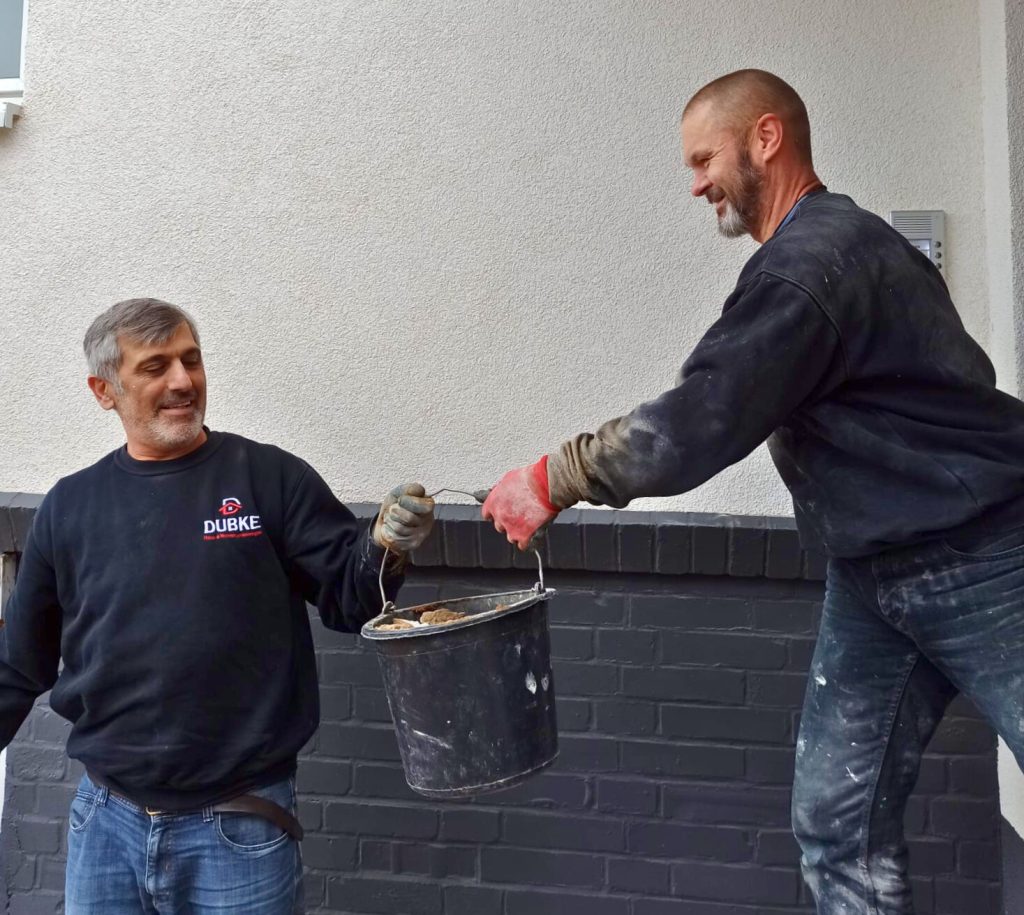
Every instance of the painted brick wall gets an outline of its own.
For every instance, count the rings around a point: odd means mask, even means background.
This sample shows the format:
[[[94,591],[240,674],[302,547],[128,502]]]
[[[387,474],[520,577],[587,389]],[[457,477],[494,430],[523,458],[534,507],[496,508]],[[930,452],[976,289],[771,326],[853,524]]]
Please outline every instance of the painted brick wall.
[[[373,648],[315,624],[324,722],[298,769],[309,911],[320,913],[415,913],[419,915],[771,915],[810,911],[787,822],[794,739],[819,610],[821,563],[799,550],[789,522],[703,516],[573,513],[551,530],[548,583],[560,592],[550,605],[561,753],[554,767],[511,791],[462,802],[433,802],[416,796],[405,784]],[[918,912],[940,915],[994,915],[1000,911],[999,819],[993,735],[965,702],[957,700],[931,746],[906,817]],[[67,809],[77,768],[63,756],[64,725],[41,702],[10,749],[2,839],[10,913],[59,912]],[[444,509],[438,537],[419,555],[401,604],[529,586],[536,570],[461,509]]]

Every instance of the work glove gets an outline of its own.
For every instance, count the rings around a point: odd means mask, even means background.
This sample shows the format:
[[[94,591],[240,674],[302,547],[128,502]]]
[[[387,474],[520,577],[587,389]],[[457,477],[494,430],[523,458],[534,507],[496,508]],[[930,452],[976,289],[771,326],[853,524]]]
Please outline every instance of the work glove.
[[[504,475],[485,500],[482,510],[483,520],[492,520],[498,533],[505,533],[509,542],[517,545],[521,551],[528,549],[536,534],[556,517],[560,510],[550,503],[547,470],[548,455],[545,455],[535,464],[513,470]]]
[[[434,522],[434,500],[426,495],[424,487],[418,483],[411,483],[393,488],[384,499],[373,530],[373,539],[380,546],[401,554],[410,552],[422,545],[431,532]]]

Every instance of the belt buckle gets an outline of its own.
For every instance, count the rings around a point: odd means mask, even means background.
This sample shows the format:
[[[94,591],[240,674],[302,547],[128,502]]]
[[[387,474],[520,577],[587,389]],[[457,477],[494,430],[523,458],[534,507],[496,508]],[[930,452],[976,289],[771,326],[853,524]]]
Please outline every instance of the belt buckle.
[[[146,806],[144,809],[146,814],[152,817],[160,815],[164,812],[163,811]]]

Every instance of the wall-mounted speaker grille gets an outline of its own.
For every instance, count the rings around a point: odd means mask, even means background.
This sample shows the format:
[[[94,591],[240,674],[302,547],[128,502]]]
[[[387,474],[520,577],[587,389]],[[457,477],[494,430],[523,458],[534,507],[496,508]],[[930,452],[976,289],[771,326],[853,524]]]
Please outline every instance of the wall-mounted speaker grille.
[[[920,210],[916,211],[891,211],[889,221],[891,226],[922,251],[943,274],[948,273],[948,255],[945,242],[945,215],[943,210]]]

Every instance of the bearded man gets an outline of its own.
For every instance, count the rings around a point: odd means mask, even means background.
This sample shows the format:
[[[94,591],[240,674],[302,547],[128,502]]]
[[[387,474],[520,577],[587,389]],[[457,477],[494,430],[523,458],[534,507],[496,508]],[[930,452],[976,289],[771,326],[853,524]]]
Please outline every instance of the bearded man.
[[[329,628],[352,632],[381,610],[380,582],[392,598],[401,583],[406,554],[424,541],[433,524],[433,503],[417,483],[391,490],[374,524],[364,529],[309,464],[279,448],[204,427],[207,380],[196,324],[181,308],[155,299],[130,299],[113,306],[94,320],[84,339],[90,387],[101,408],[118,413],[127,444],[53,486],[36,513],[0,634],[0,746],[8,745],[39,694],[51,688],[50,707],[72,723],[67,753],[86,767],[70,809],[65,902],[66,915],[145,915],[180,912],[244,915],[291,915],[302,912],[302,875],[294,780],[296,756],[319,726],[318,684],[307,601]]]
[[[744,267],[721,315],[683,365],[675,386],[654,400],[562,445],[532,466],[511,471],[493,488],[482,513],[521,548],[560,511],[580,501],[622,508],[634,498],[678,494],[696,487],[767,440],[774,463],[791,493],[802,538],[829,555],[823,616],[797,741],[792,823],[802,851],[802,869],[821,915],[890,915],[913,912],[902,818],[926,745],[951,698],[959,691],[970,697],[1024,765],[1024,403],[997,390],[991,361],[965,331],[937,268],[884,221],[824,187],[814,171],[806,106],[789,84],[762,70],[741,70],[707,84],[687,104],[680,123],[684,162],[693,172],[692,194],[711,203],[724,236],[750,235],[762,245]]]

